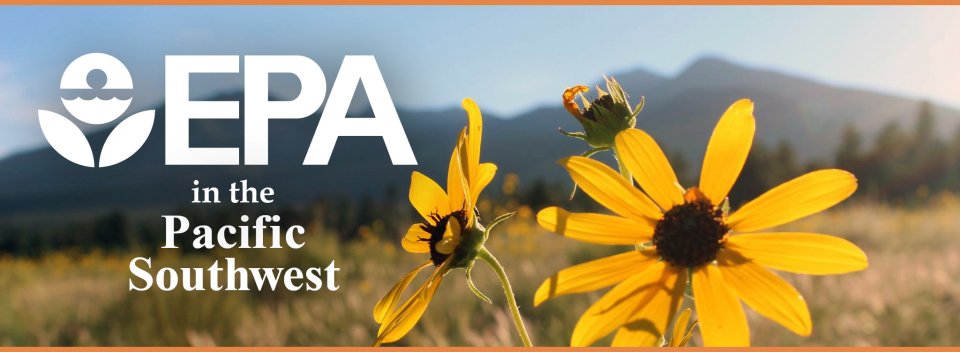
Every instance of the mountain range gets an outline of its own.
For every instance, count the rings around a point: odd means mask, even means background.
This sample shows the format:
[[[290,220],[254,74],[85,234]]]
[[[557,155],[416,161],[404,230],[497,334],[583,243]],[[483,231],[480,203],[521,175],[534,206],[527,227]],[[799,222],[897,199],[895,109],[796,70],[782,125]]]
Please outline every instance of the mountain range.
[[[380,196],[388,189],[405,194],[411,171],[416,170],[443,181],[454,138],[467,119],[460,108],[425,111],[400,110],[399,114],[418,161],[419,166],[392,166],[381,139],[373,137],[341,137],[328,166],[301,166],[318,120],[319,115],[297,120],[272,120],[270,127],[270,166],[164,166],[164,109],[160,105],[152,134],[138,154],[116,166],[93,170],[69,163],[48,147],[22,152],[0,161],[0,217],[53,212],[96,211],[100,209],[163,207],[189,203],[194,180],[223,188],[231,182],[246,179],[253,185],[275,187],[279,203],[303,202],[326,197]],[[644,110],[639,114],[637,127],[648,131],[668,152],[682,154],[691,165],[698,165],[715,122],[730,103],[745,96],[756,102],[757,143],[789,142],[802,160],[831,160],[845,125],[852,124],[869,137],[892,120],[909,125],[921,105],[919,100],[858,89],[839,87],[788,74],[742,66],[716,58],[702,58],[671,78],[640,69],[614,74],[636,103],[641,95],[647,99]],[[485,115],[483,160],[498,163],[501,175],[509,172],[520,175],[522,184],[537,179],[564,184],[570,180],[555,161],[563,157],[586,151],[586,144],[560,135],[556,128],[577,132],[579,124],[561,108],[560,96],[564,87],[557,87],[557,103],[511,117]],[[242,147],[242,120],[194,120],[191,124],[191,146],[198,147]],[[960,123],[960,111],[934,104],[934,112],[941,131],[954,131]],[[92,146],[102,145],[109,130],[88,133]],[[220,95],[221,100],[242,100],[242,93]]]

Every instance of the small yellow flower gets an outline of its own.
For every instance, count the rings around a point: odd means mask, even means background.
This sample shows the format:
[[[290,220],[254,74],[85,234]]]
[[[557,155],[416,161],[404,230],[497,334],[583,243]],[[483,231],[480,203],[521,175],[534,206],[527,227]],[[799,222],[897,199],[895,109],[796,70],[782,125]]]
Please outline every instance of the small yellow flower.
[[[497,170],[496,164],[479,162],[482,136],[482,118],[479,108],[473,100],[465,99],[462,104],[468,115],[468,127],[461,131],[449,163],[446,192],[430,178],[418,172],[412,172],[409,194],[410,202],[423,218],[423,222],[411,226],[401,242],[403,248],[412,253],[429,254],[430,258],[399,280],[393,287],[374,307],[374,318],[380,325],[375,345],[397,341],[408,333],[416,324],[425,311],[446,273],[452,268],[465,268],[471,265],[485,239],[485,232],[477,217],[475,206],[481,192],[491,182]],[[433,273],[403,304],[399,304],[401,295],[419,273],[430,266],[434,267]]]
[[[830,208],[850,196],[858,186],[854,175],[837,169],[814,171],[787,182],[750,201],[728,216],[725,209],[727,195],[744,166],[754,135],[753,103],[747,99],[735,102],[719,120],[707,147],[698,186],[683,190],[663,151],[646,132],[635,129],[624,130],[615,137],[615,151],[641,189],[601,162],[576,156],[561,161],[572,177],[589,196],[618,215],[570,212],[554,206],[538,212],[538,223],[548,230],[579,241],[611,245],[633,245],[635,250],[566,268],[545,281],[535,294],[535,306],[559,295],[596,290],[616,285],[582,315],[573,332],[571,345],[586,346],[617,329],[613,346],[655,345],[681,304],[687,284],[691,284],[702,337],[706,346],[749,346],[749,328],[740,302],[803,337],[811,333],[812,324],[806,302],[791,285],[767,269],[813,275],[841,274],[866,269],[868,260],[862,250],[844,239],[824,234],[758,231],[775,227]]]

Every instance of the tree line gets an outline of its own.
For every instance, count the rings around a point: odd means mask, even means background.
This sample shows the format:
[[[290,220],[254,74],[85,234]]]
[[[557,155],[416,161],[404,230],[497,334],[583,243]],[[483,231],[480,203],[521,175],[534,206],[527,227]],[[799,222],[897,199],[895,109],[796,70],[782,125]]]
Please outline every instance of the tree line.
[[[761,144],[755,144],[731,197],[735,204],[756,197],[766,190],[805,172],[826,167],[835,167],[850,171],[858,177],[859,187],[855,197],[906,205],[922,203],[925,198],[943,192],[960,193],[960,128],[948,138],[940,131],[930,103],[922,102],[911,122],[904,126],[903,120],[890,122],[884,126],[871,138],[866,138],[862,132],[852,124],[846,125],[835,153],[830,159],[802,162],[797,159],[793,147],[784,140],[772,147]]]

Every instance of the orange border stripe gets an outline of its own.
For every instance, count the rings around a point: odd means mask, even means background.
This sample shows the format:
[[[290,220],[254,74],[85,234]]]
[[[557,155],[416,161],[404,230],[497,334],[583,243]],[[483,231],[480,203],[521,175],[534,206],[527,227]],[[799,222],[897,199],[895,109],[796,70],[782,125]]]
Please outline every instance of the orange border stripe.
[[[360,347],[61,347],[28,347],[18,348],[0,347],[0,351],[51,352],[112,352],[129,351],[152,352],[270,352],[278,351],[289,352],[369,352],[398,351],[453,352],[504,352],[508,351],[513,352],[526,351],[521,347],[390,347],[386,348]],[[960,352],[960,347],[752,347],[748,349],[740,348],[718,348],[688,347],[679,350],[693,352],[741,352],[747,350],[753,352],[914,352],[918,351],[927,352]],[[662,348],[624,348],[602,347],[574,348],[566,347],[536,347],[536,351],[563,352],[572,350],[593,352],[597,351],[610,352],[635,351],[658,352],[666,351]]]
[[[584,0],[418,0],[278,0],[274,1],[256,0],[200,0],[196,1],[184,0],[0,0],[0,5],[960,5],[960,0],[921,0],[917,1],[903,0],[743,0]]]

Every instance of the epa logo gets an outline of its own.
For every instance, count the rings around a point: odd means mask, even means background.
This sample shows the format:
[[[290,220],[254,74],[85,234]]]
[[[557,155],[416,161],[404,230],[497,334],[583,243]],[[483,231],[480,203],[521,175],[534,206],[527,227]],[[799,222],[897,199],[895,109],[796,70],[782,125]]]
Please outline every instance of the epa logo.
[[[127,111],[133,97],[122,99],[117,95],[129,95],[132,91],[133,85],[130,73],[123,63],[112,56],[101,53],[90,53],[75,59],[65,70],[61,80],[61,100],[69,115],[83,123],[91,125],[104,125],[115,121]],[[92,147],[80,128],[69,118],[48,110],[38,110],[39,120],[42,132],[52,148],[69,161],[85,167],[108,167],[126,160],[141,148],[150,134],[154,121],[155,110],[148,110],[133,114],[117,123],[106,139],[97,163]],[[105,80],[96,78],[101,73],[105,76]]]
[[[327,98],[327,81],[319,65],[308,57],[295,55],[243,55],[244,69],[240,71],[241,55],[168,55],[165,59],[165,113],[164,117],[165,133],[164,145],[166,165],[240,165],[240,149],[236,146],[190,147],[190,119],[240,119],[241,103],[244,111],[243,147],[244,165],[268,165],[269,121],[277,119],[300,119],[315,115],[324,106],[302,165],[327,165],[339,137],[381,137],[393,165],[416,165],[416,160],[375,58],[371,55],[346,55]],[[85,167],[108,167],[124,161],[140,150],[151,132],[155,117],[155,110],[139,112],[118,121],[130,106],[133,87],[130,72],[119,60],[102,52],[82,55],[67,66],[61,79],[61,100],[71,118],[46,110],[38,110],[41,129],[52,148],[69,161]],[[190,99],[190,76],[199,73],[243,74],[244,101],[207,101]],[[291,74],[300,81],[300,94],[292,100],[273,101],[268,96],[271,74]],[[97,160],[89,141],[75,121],[88,125],[102,125],[114,123]],[[362,84],[373,116],[347,116],[351,102]]]

